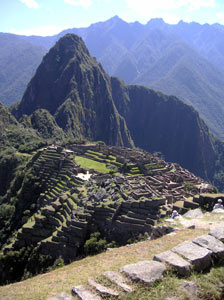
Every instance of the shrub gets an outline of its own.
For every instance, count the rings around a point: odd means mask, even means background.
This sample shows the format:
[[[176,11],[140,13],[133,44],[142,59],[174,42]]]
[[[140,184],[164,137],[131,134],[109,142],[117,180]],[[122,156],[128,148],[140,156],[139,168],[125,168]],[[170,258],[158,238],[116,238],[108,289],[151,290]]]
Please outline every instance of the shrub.
[[[190,183],[185,183],[184,185],[184,189],[187,191],[192,191],[194,188],[195,190],[195,188],[194,184]]]
[[[84,245],[84,251],[86,255],[91,255],[96,254],[100,252],[101,252],[106,249],[107,241],[104,239],[100,239],[100,234],[99,232],[95,232],[90,235],[90,239],[87,240]]]

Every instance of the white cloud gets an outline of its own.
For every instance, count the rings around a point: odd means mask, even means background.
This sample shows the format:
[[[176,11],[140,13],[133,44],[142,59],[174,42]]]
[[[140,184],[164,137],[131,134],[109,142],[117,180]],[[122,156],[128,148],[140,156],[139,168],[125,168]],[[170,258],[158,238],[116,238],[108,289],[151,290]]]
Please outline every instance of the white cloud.
[[[217,13],[216,16],[218,19],[219,23],[224,24],[224,12],[219,12],[221,13]]]
[[[39,8],[40,7],[38,3],[34,0],[20,0],[20,2],[21,2],[27,6],[27,7],[32,8]]]
[[[139,1],[133,0],[125,0],[125,1],[129,8],[136,10],[145,14],[149,14],[154,11],[165,10],[171,10],[181,8],[188,8],[192,10],[195,10],[204,7],[215,7],[215,0],[164,0],[137,0]]]
[[[65,3],[75,6],[82,6],[87,9],[91,6],[92,2],[91,4],[92,0],[64,0]]]
[[[178,7],[183,7],[183,6],[187,7],[192,10],[197,10],[203,7],[208,8],[214,8],[215,6],[215,0],[179,0],[178,2],[180,6]]]
[[[51,25],[53,26],[43,26],[26,29],[22,30],[12,29],[8,30],[7,32],[20,35],[24,35],[28,36],[32,35],[45,36],[49,36],[57,34],[63,30],[69,28],[69,26],[55,26]]]

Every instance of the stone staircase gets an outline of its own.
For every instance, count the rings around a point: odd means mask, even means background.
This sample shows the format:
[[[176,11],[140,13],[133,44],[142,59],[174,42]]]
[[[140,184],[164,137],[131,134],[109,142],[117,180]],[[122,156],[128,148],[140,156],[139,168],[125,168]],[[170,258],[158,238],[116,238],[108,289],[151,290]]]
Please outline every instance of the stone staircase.
[[[209,270],[212,265],[223,263],[224,259],[224,227],[220,227],[212,230],[206,235],[200,236],[191,241],[186,241],[178,245],[169,251],[156,254],[152,261],[142,261],[122,267],[119,271],[120,272],[108,271],[101,275],[106,279],[104,284],[93,279],[89,279],[85,285],[76,286],[72,288],[72,293],[74,297],[63,293],[53,298],[47,300],[71,300],[77,297],[83,300],[99,300],[107,296],[111,299],[122,298],[123,293],[130,293],[135,292],[131,282],[141,282],[146,285],[149,286],[158,281],[165,279],[167,275],[167,270],[173,272],[182,277],[188,277],[193,272],[202,272],[205,270]]]

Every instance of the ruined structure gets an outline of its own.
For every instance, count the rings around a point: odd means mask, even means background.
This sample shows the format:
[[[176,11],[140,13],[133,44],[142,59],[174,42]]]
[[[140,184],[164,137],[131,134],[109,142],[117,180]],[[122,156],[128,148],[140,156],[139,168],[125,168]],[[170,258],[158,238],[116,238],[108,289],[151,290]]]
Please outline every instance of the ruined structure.
[[[79,250],[84,244],[90,233],[98,231],[109,241],[115,241],[120,244],[124,243],[130,238],[146,232],[150,235],[158,220],[163,217],[170,215],[174,208],[183,214],[190,208],[195,208],[206,203],[207,196],[200,195],[200,191],[212,193],[213,187],[183,168],[176,164],[166,162],[156,156],[143,151],[102,145],[103,144],[92,144],[90,145],[72,145],[67,149],[53,146],[39,150],[28,163],[27,167],[36,177],[42,191],[37,199],[36,211],[18,231],[11,242],[5,246],[4,253],[31,245],[37,248],[39,253],[49,255],[56,258],[60,256],[67,262],[75,259]],[[87,173],[87,169],[77,163],[78,158],[86,159],[89,164],[87,177],[79,175]],[[105,169],[102,173],[94,167],[96,162]]]

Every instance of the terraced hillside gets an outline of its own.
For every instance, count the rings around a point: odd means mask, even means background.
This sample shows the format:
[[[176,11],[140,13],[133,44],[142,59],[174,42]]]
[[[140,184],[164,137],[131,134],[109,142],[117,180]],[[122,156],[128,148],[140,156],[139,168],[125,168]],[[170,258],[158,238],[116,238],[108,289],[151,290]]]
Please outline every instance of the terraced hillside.
[[[176,164],[168,163],[157,157],[146,152],[124,148],[107,146],[100,144],[92,144],[90,145],[73,145],[66,149],[54,146],[42,149],[33,155],[26,167],[26,175],[22,183],[18,188],[17,194],[21,196],[14,215],[14,232],[2,249],[3,254],[0,266],[1,282],[21,279],[24,273],[31,272],[38,273],[43,265],[48,266],[61,256],[66,263],[75,259],[78,255],[83,254],[83,246],[91,233],[98,232],[109,242],[114,241],[118,244],[124,244],[129,239],[145,233],[151,234],[154,227],[159,219],[171,214],[174,208],[183,213],[190,208],[196,208],[200,205],[206,205],[210,195],[205,193],[213,192],[213,187],[183,168]],[[26,199],[33,199],[32,201],[23,203],[23,196],[28,189],[28,175],[33,178],[32,185],[39,187],[35,197],[28,195]],[[14,262],[14,268],[21,266],[15,278],[15,272],[10,273],[8,267],[13,256]],[[212,197],[213,203],[219,195]]]

